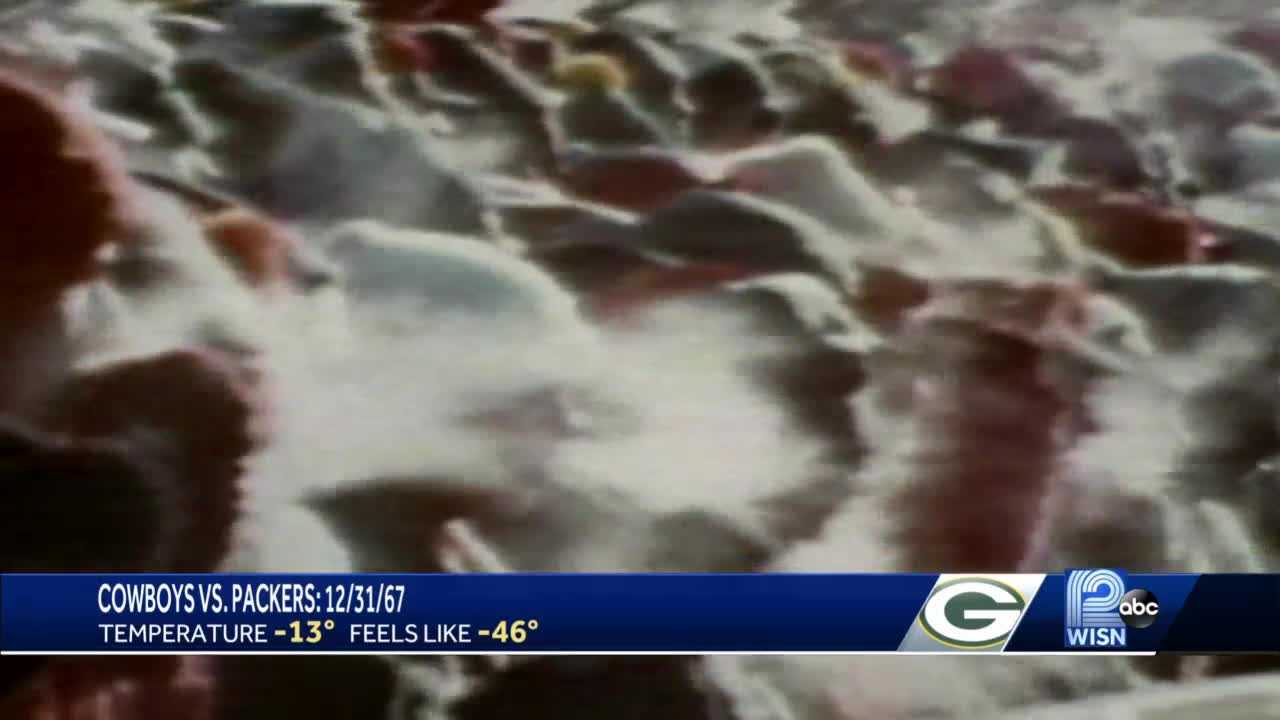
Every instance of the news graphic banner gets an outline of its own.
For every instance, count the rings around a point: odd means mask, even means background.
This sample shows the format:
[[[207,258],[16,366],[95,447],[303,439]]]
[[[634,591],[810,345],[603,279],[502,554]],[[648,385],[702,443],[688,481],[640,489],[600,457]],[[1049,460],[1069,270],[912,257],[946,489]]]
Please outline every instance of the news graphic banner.
[[[646,575],[526,574],[194,575],[0,575],[0,654],[376,653],[380,654],[707,653],[1031,653],[1280,652],[1280,575],[1127,574],[1118,570],[1094,569],[1057,574],[965,575],[656,574]]]

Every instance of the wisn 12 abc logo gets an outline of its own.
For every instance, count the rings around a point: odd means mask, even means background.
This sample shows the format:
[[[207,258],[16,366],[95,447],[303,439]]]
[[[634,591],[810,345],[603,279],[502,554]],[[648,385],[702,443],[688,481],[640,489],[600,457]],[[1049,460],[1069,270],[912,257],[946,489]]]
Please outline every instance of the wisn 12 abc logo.
[[[1160,612],[1159,602],[1154,594],[1144,589],[1127,590],[1126,577],[1121,571],[1106,569],[1070,570],[1066,575],[1065,590],[1065,643],[1067,648],[1123,649],[1128,645],[1127,629],[1142,629],[1154,624]]]

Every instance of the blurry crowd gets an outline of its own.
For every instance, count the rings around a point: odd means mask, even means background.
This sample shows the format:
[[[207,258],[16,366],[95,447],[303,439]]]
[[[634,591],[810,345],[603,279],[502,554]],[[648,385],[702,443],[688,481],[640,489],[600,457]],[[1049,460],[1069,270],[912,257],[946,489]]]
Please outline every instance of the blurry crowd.
[[[1055,572],[1067,567],[1108,566],[1137,571],[1266,572],[1280,567],[1280,283],[1280,14],[1263,7],[1211,12],[1142,4],[808,0],[765,2],[369,0],[13,0],[0,8],[0,571],[330,571]],[[969,662],[962,658],[204,658],[6,658],[0,717],[18,720],[289,717],[778,719],[981,718],[1095,695],[1277,670],[1273,658],[1039,659]]]

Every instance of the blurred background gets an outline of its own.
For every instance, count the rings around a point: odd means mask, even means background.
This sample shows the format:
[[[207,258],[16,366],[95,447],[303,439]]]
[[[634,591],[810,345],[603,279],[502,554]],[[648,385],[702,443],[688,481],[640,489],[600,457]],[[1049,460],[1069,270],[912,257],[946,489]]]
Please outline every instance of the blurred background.
[[[908,0],[190,0],[0,0],[0,571],[491,572],[1050,572],[1098,565],[1142,571],[1265,572],[1280,569],[1280,374],[1280,8],[1274,1]],[[0,715],[14,720],[204,718],[562,718],[774,719],[1280,717],[1275,657],[975,658],[798,657],[542,658],[5,658]]]

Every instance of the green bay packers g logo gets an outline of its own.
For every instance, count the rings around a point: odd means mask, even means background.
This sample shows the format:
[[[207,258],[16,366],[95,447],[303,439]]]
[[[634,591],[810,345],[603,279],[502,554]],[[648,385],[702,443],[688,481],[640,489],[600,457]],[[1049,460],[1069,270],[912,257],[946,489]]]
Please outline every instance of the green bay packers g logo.
[[[949,581],[938,586],[929,597],[917,618],[921,626],[934,640],[945,645],[961,649],[975,649],[988,648],[1003,642],[1014,630],[1026,607],[1026,601],[1016,589],[1002,582],[986,578],[974,577]]]

